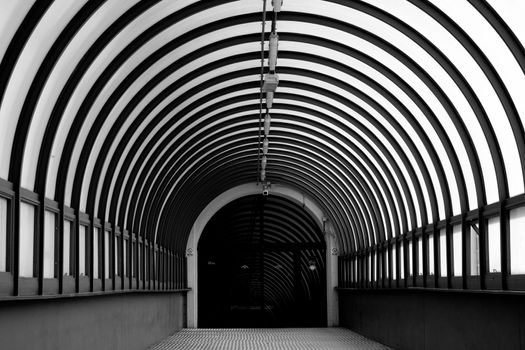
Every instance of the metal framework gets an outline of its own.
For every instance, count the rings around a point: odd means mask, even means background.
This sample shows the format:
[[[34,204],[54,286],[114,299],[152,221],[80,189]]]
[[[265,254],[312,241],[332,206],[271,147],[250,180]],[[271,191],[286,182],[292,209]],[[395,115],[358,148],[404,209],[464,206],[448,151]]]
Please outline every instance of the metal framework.
[[[6,264],[0,274],[0,295],[7,296],[61,294],[129,289],[184,289],[185,246],[194,220],[210,200],[232,187],[252,181],[258,166],[258,136],[260,131],[261,3],[253,0],[168,1],[110,0],[44,0],[17,6],[2,3],[0,13],[0,209],[0,252]],[[340,287],[423,287],[487,289],[525,289],[523,272],[511,254],[512,238],[521,229],[521,209],[525,204],[525,103],[522,97],[525,86],[525,29],[519,16],[524,9],[521,3],[508,1],[286,0],[279,15],[279,87],[274,98],[267,181],[293,186],[319,202],[336,232],[340,257]],[[29,244],[33,244],[31,277],[26,275],[25,261]]]

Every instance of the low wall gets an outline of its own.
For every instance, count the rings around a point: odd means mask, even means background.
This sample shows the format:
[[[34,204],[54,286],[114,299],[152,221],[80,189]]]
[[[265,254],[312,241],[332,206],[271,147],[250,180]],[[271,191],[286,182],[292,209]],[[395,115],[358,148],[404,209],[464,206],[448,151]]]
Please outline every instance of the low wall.
[[[406,349],[478,349],[525,349],[525,295],[497,293],[490,294],[477,292],[427,290],[361,290],[339,289],[340,324],[368,337],[399,350]]]
[[[19,349],[28,350],[32,349],[47,350],[71,349],[80,350],[104,349],[119,350],[142,350],[179,330],[183,325],[185,305],[185,292],[156,293],[132,292],[129,293],[53,299],[5,300],[0,301],[0,348],[12,350]]]

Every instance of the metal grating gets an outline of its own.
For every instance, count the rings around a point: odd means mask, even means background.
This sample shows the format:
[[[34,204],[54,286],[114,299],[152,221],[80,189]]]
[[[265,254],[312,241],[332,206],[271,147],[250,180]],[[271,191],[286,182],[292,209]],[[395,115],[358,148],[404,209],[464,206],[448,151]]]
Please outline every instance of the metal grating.
[[[334,350],[339,349],[382,350],[390,348],[368,339],[363,336],[344,328],[277,328],[273,329],[184,329],[149,349],[152,350],[212,349],[216,350],[225,349],[275,350],[284,349],[288,350],[303,349],[319,350],[324,349]]]

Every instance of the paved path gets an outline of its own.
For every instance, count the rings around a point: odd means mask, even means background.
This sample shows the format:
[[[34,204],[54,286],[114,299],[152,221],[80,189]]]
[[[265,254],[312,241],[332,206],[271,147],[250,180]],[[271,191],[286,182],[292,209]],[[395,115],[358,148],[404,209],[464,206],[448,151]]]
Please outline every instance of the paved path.
[[[347,349],[384,350],[390,348],[370,340],[358,334],[343,328],[288,328],[280,329],[184,329],[149,349],[152,350],[170,350],[189,349],[193,350],[208,349],[218,350],[223,349],[248,350],[278,350],[283,349],[290,350],[309,349],[314,350],[331,349]]]

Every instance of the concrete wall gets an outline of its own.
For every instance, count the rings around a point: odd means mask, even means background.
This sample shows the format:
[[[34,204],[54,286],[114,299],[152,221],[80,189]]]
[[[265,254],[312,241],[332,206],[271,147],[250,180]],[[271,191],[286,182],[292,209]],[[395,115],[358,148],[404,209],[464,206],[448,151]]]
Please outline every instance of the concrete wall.
[[[339,290],[340,314],[341,325],[347,327],[375,340],[399,350],[406,349],[478,349],[525,349],[525,295],[485,294],[470,292],[455,292],[424,290]]]
[[[185,293],[129,293],[123,294],[41,300],[26,300],[0,301],[0,348],[12,350],[48,349],[53,350],[66,349],[70,350],[97,349],[125,350],[143,349],[174,333],[183,326]]]

